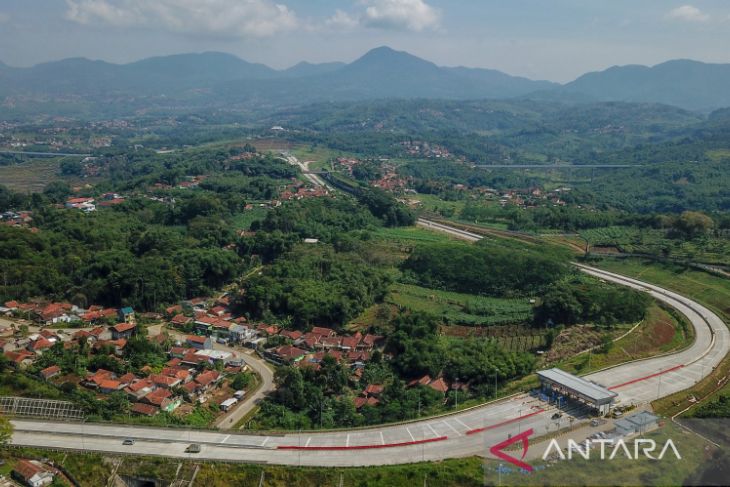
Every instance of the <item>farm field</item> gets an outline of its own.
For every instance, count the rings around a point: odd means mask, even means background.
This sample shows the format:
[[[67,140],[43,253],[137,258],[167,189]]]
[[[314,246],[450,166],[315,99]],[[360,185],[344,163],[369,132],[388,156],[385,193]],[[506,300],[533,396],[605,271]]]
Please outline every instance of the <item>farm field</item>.
[[[399,244],[433,243],[446,242],[454,239],[448,235],[440,232],[435,232],[415,227],[379,227],[372,232],[374,237],[378,239]]]
[[[58,179],[59,161],[55,159],[39,159],[20,164],[16,164],[4,166],[0,166],[0,180],[1,184],[16,191],[25,192],[40,192],[51,180]]]
[[[386,302],[403,309],[414,311],[423,311],[441,317],[443,324],[449,324],[473,326],[486,326],[504,324],[518,324],[526,322],[532,318],[532,306],[527,298],[521,299],[505,299],[480,296],[435,290],[407,284],[394,284],[386,298]]]
[[[249,230],[252,223],[255,221],[264,219],[268,211],[266,208],[259,207],[254,204],[254,208],[235,215],[233,222],[234,227],[238,230]]]

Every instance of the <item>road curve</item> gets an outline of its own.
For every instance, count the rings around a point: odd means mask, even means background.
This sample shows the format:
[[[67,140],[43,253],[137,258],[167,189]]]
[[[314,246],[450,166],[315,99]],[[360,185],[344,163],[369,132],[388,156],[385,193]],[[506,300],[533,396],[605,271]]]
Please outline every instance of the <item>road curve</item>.
[[[202,459],[316,466],[357,466],[399,464],[488,454],[488,447],[506,439],[508,435],[532,428],[538,433],[568,426],[568,415],[552,421],[555,408],[525,394],[520,394],[454,414],[401,424],[347,431],[274,435],[234,434],[212,431],[191,431],[118,425],[90,425],[13,419],[14,428],[13,443],[18,445],[156,455],[179,458],[190,457],[184,450],[191,443],[201,443],[202,451],[193,457]],[[622,403],[643,403],[684,390],[711,372],[730,350],[730,332],[722,320],[707,308],[681,295],[644,282],[586,266],[578,266],[584,271],[599,278],[646,292],[683,313],[695,329],[696,341],[688,348],[677,353],[631,362],[585,376],[617,392]],[[481,236],[421,219],[418,224],[472,241],[479,240]],[[121,445],[128,436],[137,440],[133,447]]]

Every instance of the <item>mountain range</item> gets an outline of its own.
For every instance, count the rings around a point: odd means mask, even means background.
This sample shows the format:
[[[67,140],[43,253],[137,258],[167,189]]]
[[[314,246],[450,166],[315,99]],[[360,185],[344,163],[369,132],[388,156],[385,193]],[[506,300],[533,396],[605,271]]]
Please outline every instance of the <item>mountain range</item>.
[[[0,98],[5,98],[4,110],[11,99],[14,109],[23,109],[18,100],[30,100],[37,109],[52,101],[58,106],[58,102],[76,98],[107,110],[112,105],[121,110],[125,103],[137,109],[143,104],[162,108],[288,106],[319,102],[353,101],[389,98],[417,98],[453,100],[523,98],[575,103],[609,101],[662,103],[700,112],[707,112],[730,105],[730,64],[710,64],[687,60],[676,60],[653,66],[616,66],[603,71],[586,74],[569,83],[563,84],[512,76],[496,70],[458,67],[442,67],[413,55],[380,46],[351,63],[298,64],[286,70],[275,70],[263,64],[250,63],[230,54],[212,52],[154,57],[127,64],[118,64],[75,58],[41,64],[27,68],[16,68],[0,63]]]

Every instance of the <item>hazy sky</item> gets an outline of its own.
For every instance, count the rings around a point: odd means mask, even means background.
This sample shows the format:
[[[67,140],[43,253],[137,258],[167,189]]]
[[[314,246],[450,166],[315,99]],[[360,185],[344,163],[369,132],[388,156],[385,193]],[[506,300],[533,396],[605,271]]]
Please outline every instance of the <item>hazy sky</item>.
[[[688,58],[711,62],[730,62],[730,2],[726,0],[696,0],[686,3],[663,0],[0,0],[0,60],[13,66],[26,66],[45,61],[80,56],[116,62],[126,62],[155,55],[214,50],[233,53],[247,60],[282,68],[303,60],[314,62],[353,60],[371,48],[384,45],[413,53],[441,65],[495,68],[516,75],[560,81],[570,80],[583,73],[619,64],[654,64],[671,59]]]

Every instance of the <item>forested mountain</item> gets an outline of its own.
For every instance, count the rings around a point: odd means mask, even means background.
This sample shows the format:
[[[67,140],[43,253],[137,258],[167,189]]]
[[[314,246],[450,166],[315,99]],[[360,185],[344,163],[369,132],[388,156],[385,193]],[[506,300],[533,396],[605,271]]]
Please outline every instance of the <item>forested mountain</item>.
[[[378,47],[349,64],[337,62],[317,64],[303,62],[284,70],[275,70],[264,65],[246,62],[233,55],[214,52],[155,57],[123,65],[78,58],[40,64],[29,68],[13,68],[0,63],[0,98],[6,99],[1,113],[6,117],[42,113],[83,116],[95,112],[99,115],[126,115],[142,108],[160,112],[213,110],[218,109],[244,111],[252,109],[305,105],[310,103],[356,101],[380,99],[429,99],[464,100],[517,98],[576,106],[603,101],[658,103],[704,112],[730,105],[730,65],[710,64],[684,60],[667,62],[653,67],[639,66],[614,67],[601,72],[587,74],[565,85],[513,76],[495,70],[458,67],[442,67],[413,55],[386,47]],[[20,98],[24,103],[14,104]]]
[[[603,71],[585,74],[574,81],[563,86],[560,91],[564,95],[575,93],[585,95],[600,101],[654,102],[673,105],[691,110],[710,111],[716,108],[730,105],[730,64],[710,64],[689,60],[673,60],[651,67],[638,65],[616,66]]]

